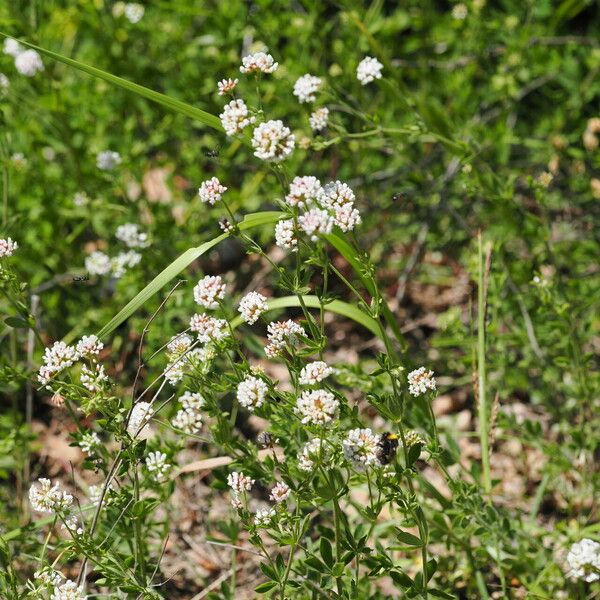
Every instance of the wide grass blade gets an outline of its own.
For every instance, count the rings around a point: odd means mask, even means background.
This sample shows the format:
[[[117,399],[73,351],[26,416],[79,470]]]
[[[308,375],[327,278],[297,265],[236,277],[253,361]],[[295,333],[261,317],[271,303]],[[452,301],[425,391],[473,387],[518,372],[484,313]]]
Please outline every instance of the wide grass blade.
[[[327,241],[346,259],[367,291],[371,296],[375,296],[375,286],[373,281],[367,276],[354,248],[342,237],[336,233],[332,233],[324,236]],[[393,314],[384,300],[382,307],[382,314],[385,320],[403,349],[406,349],[406,342],[402,334]]]
[[[200,122],[222,132],[223,128],[218,117],[186,103],[109,73],[105,71],[70,58],[63,55],[22,40],[18,40],[20,44],[34,49],[40,53],[96,77],[162,105],[170,109]],[[4,33],[0,32],[0,36],[11,37]]]
[[[377,322],[371,317],[356,307],[343,301],[333,300],[324,305],[324,310],[341,315],[352,320],[361,325],[377,336],[381,338],[381,330]],[[297,296],[289,296],[285,297],[273,299],[267,301],[269,311],[284,308],[301,307],[300,301]],[[315,295],[301,296],[306,307],[320,309],[321,305],[319,298]],[[243,323],[242,316],[237,316],[232,320],[231,324],[234,329],[238,327]]]
[[[229,237],[230,233],[224,233],[196,247],[188,249],[160,273],[96,334],[102,339],[113,331],[170,281],[200,256],[204,254],[222,241]],[[240,230],[246,230],[263,225],[276,222],[284,213],[272,211],[248,214],[239,225]]]

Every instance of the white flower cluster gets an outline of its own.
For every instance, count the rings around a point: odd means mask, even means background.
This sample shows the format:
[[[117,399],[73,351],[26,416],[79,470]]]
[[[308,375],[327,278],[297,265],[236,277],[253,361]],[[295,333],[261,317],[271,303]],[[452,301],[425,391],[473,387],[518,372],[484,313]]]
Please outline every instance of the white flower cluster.
[[[293,94],[298,97],[300,103],[314,102],[316,98],[315,94],[319,89],[322,83],[322,79],[318,77],[308,74],[306,74],[298,79],[295,83],[293,91]]]
[[[261,314],[268,310],[267,299],[265,296],[253,290],[242,298],[239,304],[238,309],[244,321],[251,325],[257,321]]]
[[[297,252],[298,240],[295,233],[294,221],[290,219],[285,219],[277,222],[275,226],[275,241],[278,246],[282,248],[287,249],[293,252]]]
[[[176,414],[171,423],[175,428],[180,430],[189,435],[193,435],[201,430],[203,421],[201,410],[205,404],[205,398],[200,394],[187,391],[178,399],[182,407]]]
[[[130,250],[129,251],[120,253],[111,259],[111,274],[115,279],[119,279],[124,275],[128,268],[133,268],[141,261],[142,255],[136,251]]]
[[[251,490],[255,480],[247,476],[241,472],[233,472],[228,475],[227,482],[228,486],[232,489],[235,494],[241,494]]]
[[[90,200],[89,196],[84,192],[76,192],[73,197],[73,204],[78,207],[84,206],[88,204],[89,204]]]
[[[186,334],[181,334],[173,337],[167,346],[167,357],[169,361],[164,373],[167,380],[170,384],[175,385],[181,381],[187,373],[203,365],[208,365],[215,355],[214,349],[210,346],[199,348],[193,348],[193,342],[190,336]]]
[[[28,77],[32,77],[39,72],[44,70],[44,65],[38,52],[32,49],[25,49],[18,41],[11,38],[6,38],[4,44],[3,49],[4,53],[13,57],[16,70],[21,74]]]
[[[272,56],[264,52],[259,52],[243,57],[242,60],[242,65],[240,68],[240,72],[245,74],[254,72],[273,73],[278,68],[279,64],[275,62]]]
[[[342,444],[346,459],[351,462],[357,470],[362,471],[368,467],[380,464],[378,457],[379,441],[377,436],[368,428],[364,429],[357,428],[349,431]]]
[[[83,336],[79,341],[76,346],[76,350],[78,357],[83,358],[92,358],[98,355],[103,348],[104,348],[104,344],[100,341],[96,335],[91,335],[87,336]]]
[[[84,590],[83,586],[78,586],[76,582],[68,580],[66,582],[55,587],[53,593],[50,598],[50,600],[87,600],[88,597]]]
[[[356,74],[358,80],[363,86],[373,81],[382,77],[382,72],[383,65],[375,58],[367,56],[358,64]]]
[[[216,309],[219,305],[218,300],[222,300],[225,296],[226,288],[225,284],[223,284],[220,276],[206,276],[196,284],[193,290],[194,300],[200,305],[208,309]]]
[[[315,361],[303,367],[300,373],[299,380],[299,385],[314,385],[322,381],[328,377],[333,373],[333,369],[327,365],[324,361]]]
[[[118,152],[109,150],[105,150],[98,153],[96,159],[96,165],[98,169],[108,171],[112,171],[122,163],[122,159],[120,154]]]
[[[276,515],[276,512],[274,508],[261,508],[256,511],[254,518],[254,525],[258,527],[268,527],[271,522]]]
[[[59,483],[52,484],[51,480],[44,478],[39,478],[37,484],[33,484],[29,491],[29,499],[32,507],[36,512],[59,513],[67,511],[71,506],[73,502],[72,495],[61,489]]]
[[[228,188],[222,185],[217,177],[212,177],[212,178],[201,183],[198,194],[202,202],[213,205],[222,199],[222,195]]]
[[[227,322],[223,319],[218,319],[210,316],[204,313],[196,314],[192,315],[190,322],[190,329],[197,334],[198,339],[200,343],[218,342],[229,336],[229,330],[227,326]]]
[[[318,132],[323,130],[327,127],[329,119],[329,109],[325,107],[322,107],[312,112],[309,118],[309,122],[310,126],[313,131]]]
[[[167,455],[159,451],[149,453],[145,460],[146,468],[150,474],[154,477],[157,482],[160,483],[165,481],[173,465],[167,462]]]
[[[143,402],[138,402],[133,406],[127,427],[127,431],[132,438],[146,439],[150,433],[149,421],[154,416],[154,411],[149,403],[142,401]]]
[[[433,371],[426,370],[424,366],[410,372],[407,377],[409,385],[409,393],[415,397],[424,394],[429,390],[433,391],[436,390],[436,381],[433,375]]]
[[[314,438],[305,444],[299,456],[298,465],[301,470],[308,472],[313,470],[315,466],[315,462],[322,459],[325,449],[325,445],[322,440],[318,438]]]
[[[111,272],[112,265],[110,257],[101,251],[93,251],[85,260],[85,267],[90,275],[100,275],[98,276],[106,275]]]
[[[600,543],[590,539],[585,538],[580,541],[572,545],[567,556],[567,561],[570,567],[569,576],[578,579],[582,579],[587,582],[594,582],[600,580]]]
[[[62,574],[54,570],[50,567],[46,567],[40,571],[34,572],[34,578],[36,587],[39,586],[48,586],[50,585],[54,587],[59,586],[63,578]]]
[[[233,136],[241,132],[246,127],[256,121],[256,117],[251,115],[245,103],[242,99],[235,99],[230,102],[224,107],[223,111],[219,116],[223,127],[227,135]]]
[[[147,233],[140,231],[138,225],[133,223],[127,223],[117,227],[115,235],[116,238],[121,241],[130,248],[145,248],[150,244]]]
[[[256,157],[269,162],[280,162],[290,155],[295,146],[295,137],[287,126],[285,126],[281,120],[271,120],[260,124],[253,130],[252,145],[255,150],[254,154]]]
[[[95,432],[87,432],[82,435],[81,439],[78,444],[82,451],[89,455],[94,453],[94,449],[102,443],[99,435]]]
[[[135,24],[139,22],[143,17],[145,12],[145,8],[142,4],[136,3],[126,3],[123,12],[125,17],[130,23]]]
[[[287,344],[295,345],[298,341],[299,336],[306,337],[306,333],[303,327],[291,320],[286,321],[272,322],[268,325],[268,343],[265,347],[265,352],[268,358],[273,358],[280,354]]]
[[[218,95],[223,96],[232,91],[237,85],[239,81],[238,79],[233,79],[229,78],[227,79],[223,79],[217,83]]]
[[[339,401],[335,398],[334,394],[326,390],[318,389],[319,390],[303,391],[297,401],[295,412],[300,416],[302,424],[308,424],[323,425],[332,421],[339,407]]]
[[[264,403],[268,392],[268,386],[262,379],[252,376],[248,376],[237,386],[237,399],[240,405],[252,412],[257,408],[261,407]]]
[[[279,503],[284,502],[289,497],[291,493],[291,489],[287,484],[283,482],[278,482],[272,489],[270,495],[270,500]]]
[[[43,385],[47,385],[53,377],[65,369],[72,366],[78,360],[77,352],[75,348],[66,344],[62,340],[54,343],[52,347],[45,349],[43,360],[44,364],[40,368],[38,374],[38,379]]]
[[[105,369],[103,365],[94,364],[90,367],[83,365],[80,376],[80,383],[89,391],[96,394],[102,390],[105,382],[108,381],[108,377],[105,372]]]
[[[317,178],[311,176],[295,177],[290,186],[290,191],[285,199],[287,204],[302,211],[298,218],[298,226],[312,241],[316,241],[319,235],[331,233],[334,225],[338,226],[344,233],[353,229],[361,222],[360,212],[354,207],[355,195],[352,189],[346,184],[340,181],[332,181],[323,186]],[[280,247],[295,250],[297,246],[297,240],[295,236],[293,220],[284,220],[277,223],[275,231],[276,242]]]
[[[189,350],[193,342],[192,338],[187,334],[184,333],[173,336],[167,345],[167,352],[172,356],[170,357],[174,360],[179,357]]]
[[[5,239],[0,239],[0,258],[11,257],[15,251],[18,247],[18,244],[9,237]]]

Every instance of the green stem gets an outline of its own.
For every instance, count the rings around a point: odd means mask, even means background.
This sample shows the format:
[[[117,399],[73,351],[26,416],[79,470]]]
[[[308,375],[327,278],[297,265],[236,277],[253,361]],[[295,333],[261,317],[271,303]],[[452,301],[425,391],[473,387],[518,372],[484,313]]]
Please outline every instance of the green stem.
[[[477,353],[478,383],[478,390],[479,404],[478,408],[479,430],[482,466],[482,483],[485,493],[489,494],[491,490],[491,480],[489,446],[488,410],[486,393],[485,326],[484,256],[481,231],[478,234],[478,330]]]

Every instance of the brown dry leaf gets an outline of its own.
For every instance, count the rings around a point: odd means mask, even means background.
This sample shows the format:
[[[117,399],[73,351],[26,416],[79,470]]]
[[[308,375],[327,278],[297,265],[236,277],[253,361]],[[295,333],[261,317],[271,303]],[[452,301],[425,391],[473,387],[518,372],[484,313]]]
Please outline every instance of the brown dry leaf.
[[[172,198],[172,194],[167,182],[167,180],[174,168],[171,165],[166,167],[157,167],[149,170],[143,175],[142,186],[149,201],[153,203],[161,203],[166,204],[171,202]]]

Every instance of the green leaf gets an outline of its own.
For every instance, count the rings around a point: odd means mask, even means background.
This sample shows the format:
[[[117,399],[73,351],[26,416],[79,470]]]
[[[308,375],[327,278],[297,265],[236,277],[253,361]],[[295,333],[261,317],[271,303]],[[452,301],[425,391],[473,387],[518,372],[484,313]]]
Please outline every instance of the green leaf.
[[[421,539],[407,532],[403,531],[396,527],[396,536],[399,541],[407,545],[419,547],[423,545],[423,543]]]
[[[256,587],[255,587],[254,591],[258,593],[264,593],[269,591],[275,587],[277,586],[277,582],[271,581],[260,584]]]
[[[320,553],[325,563],[330,569],[334,563],[332,548],[331,544],[327,538],[322,537],[320,541]]]
[[[29,323],[24,319],[20,317],[13,316],[11,317],[4,318],[4,322],[9,326],[13,328],[17,328],[26,329],[30,328]]]
[[[160,273],[96,334],[101,338],[105,337],[113,331],[151,298],[156,293],[170,281],[199,257],[227,238],[230,234],[224,233],[197,247],[188,249]],[[239,230],[246,230],[263,225],[276,222],[283,214],[279,212],[261,212],[247,215],[239,225]]]
[[[38,46],[26,41],[18,40],[23,45],[34,49],[40,53],[72,67],[76,68],[88,74],[101,79],[166,107],[170,109],[207,125],[219,131],[224,131],[218,117],[191,105],[109,73],[97,68],[83,63],[47,49]],[[0,32],[3,37],[12,37]]]

